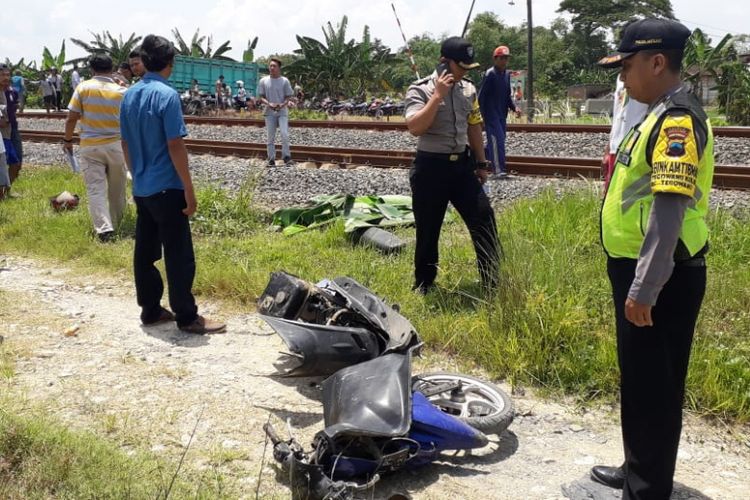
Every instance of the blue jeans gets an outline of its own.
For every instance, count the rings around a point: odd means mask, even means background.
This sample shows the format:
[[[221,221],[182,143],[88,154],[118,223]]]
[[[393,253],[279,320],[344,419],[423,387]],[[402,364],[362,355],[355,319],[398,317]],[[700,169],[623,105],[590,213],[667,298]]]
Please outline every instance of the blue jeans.
[[[288,115],[273,111],[270,111],[265,117],[265,122],[267,130],[267,152],[269,160],[274,160],[276,155],[275,150],[275,140],[277,128],[280,129],[282,144],[282,158],[287,158],[291,157],[290,150],[288,124]]]

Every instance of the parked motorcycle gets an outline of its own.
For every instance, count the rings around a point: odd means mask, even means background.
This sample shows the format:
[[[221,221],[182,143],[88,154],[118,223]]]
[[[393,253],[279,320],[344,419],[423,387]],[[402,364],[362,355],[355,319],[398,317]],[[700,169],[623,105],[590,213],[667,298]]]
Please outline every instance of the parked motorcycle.
[[[324,429],[316,434],[309,453],[292,436],[282,440],[270,423],[263,427],[274,446],[274,458],[290,472],[293,498],[343,500],[353,498],[354,493],[372,487],[383,474],[423,466],[437,459],[442,451],[481,448],[488,444],[487,434],[500,434],[513,420],[513,405],[508,395],[492,384],[467,375],[445,373],[411,374],[412,357],[423,346],[416,331],[406,318],[352,278],[344,277],[322,281],[315,285],[283,272],[273,273],[258,305],[261,316],[284,341],[287,347],[275,365],[284,376],[332,375],[322,383]]]

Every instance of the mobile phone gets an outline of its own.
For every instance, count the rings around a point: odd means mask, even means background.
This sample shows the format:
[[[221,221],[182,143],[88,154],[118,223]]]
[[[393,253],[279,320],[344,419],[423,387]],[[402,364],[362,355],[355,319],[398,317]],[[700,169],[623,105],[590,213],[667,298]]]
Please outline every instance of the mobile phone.
[[[450,66],[447,62],[443,62],[439,64],[438,64],[436,68],[437,73],[438,77],[442,76],[443,72],[446,70],[447,74],[451,74]]]

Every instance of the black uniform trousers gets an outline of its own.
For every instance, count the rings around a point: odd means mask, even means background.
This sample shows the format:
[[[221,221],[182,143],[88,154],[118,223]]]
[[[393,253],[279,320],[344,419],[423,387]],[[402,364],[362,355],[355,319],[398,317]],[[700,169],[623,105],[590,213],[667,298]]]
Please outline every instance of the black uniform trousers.
[[[142,309],[141,320],[145,323],[157,320],[161,312],[161,300],[164,290],[163,282],[159,271],[154,264],[161,259],[163,247],[170,306],[175,315],[178,326],[185,326],[193,322],[197,316],[197,306],[192,292],[192,288],[196,267],[188,217],[182,211],[186,206],[183,190],[171,189],[146,197],[134,197],[137,209],[136,231],[134,257],[134,271],[137,300]]]
[[[671,277],[660,293],[656,304],[652,309],[653,327],[637,327],[625,318],[624,305],[634,278],[637,261],[632,259],[610,259],[608,261],[608,273],[612,286],[616,317],[618,359],[621,376],[621,421],[624,447],[626,480],[623,492],[623,500],[666,500],[670,497],[682,424],[682,408],[687,370],[694,330],[706,287],[706,269],[702,259],[695,259],[684,265],[676,265]]]
[[[418,152],[410,173],[413,211],[416,225],[415,276],[415,286],[425,288],[432,285],[436,277],[439,257],[438,244],[441,228],[449,201],[454,206],[464,221],[470,233],[476,253],[479,272],[484,286],[493,288],[497,285],[499,264],[498,238],[494,212],[488,198],[475,174],[473,164],[466,155],[461,155],[457,161],[450,161],[447,156],[436,155],[424,156]]]

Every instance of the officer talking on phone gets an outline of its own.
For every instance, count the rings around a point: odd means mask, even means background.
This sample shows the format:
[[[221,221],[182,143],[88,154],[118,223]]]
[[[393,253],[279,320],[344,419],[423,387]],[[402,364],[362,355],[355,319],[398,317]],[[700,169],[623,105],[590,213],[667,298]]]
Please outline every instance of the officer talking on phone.
[[[414,83],[408,89],[405,100],[405,117],[409,132],[418,138],[417,152],[410,174],[410,179],[416,228],[415,273],[414,288],[425,295],[433,287],[438,267],[438,241],[448,202],[454,206],[463,219],[470,233],[476,253],[480,277],[485,288],[492,291],[497,285],[498,276],[499,246],[493,209],[483,188],[491,169],[485,157],[477,92],[472,82],[463,78],[468,71],[479,66],[474,60],[473,46],[461,37],[451,37],[442,42],[440,64],[430,76]]]

